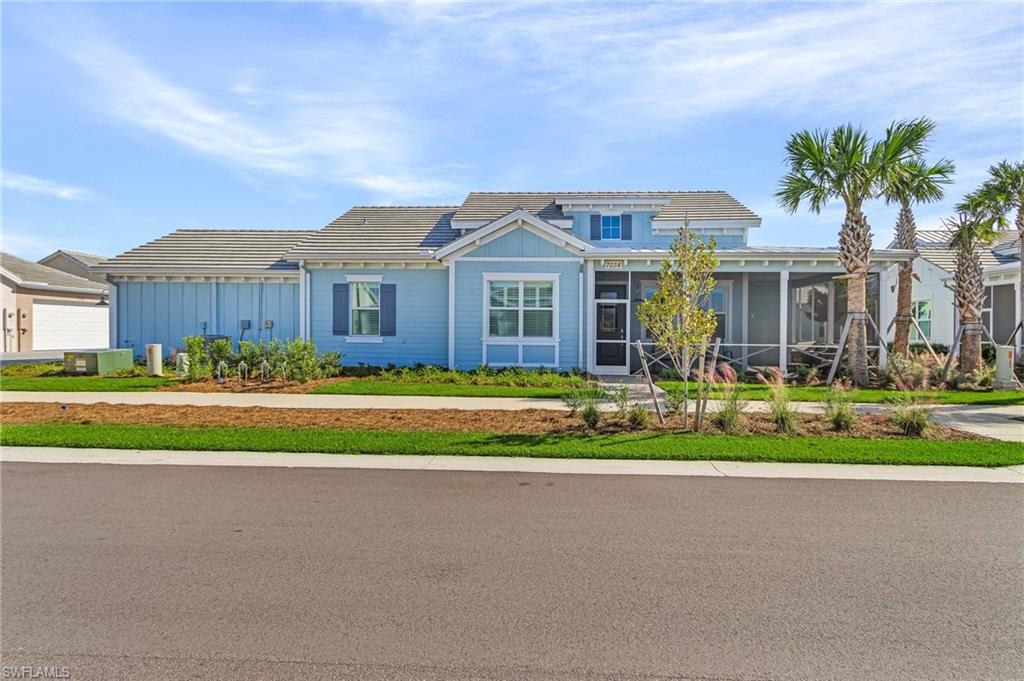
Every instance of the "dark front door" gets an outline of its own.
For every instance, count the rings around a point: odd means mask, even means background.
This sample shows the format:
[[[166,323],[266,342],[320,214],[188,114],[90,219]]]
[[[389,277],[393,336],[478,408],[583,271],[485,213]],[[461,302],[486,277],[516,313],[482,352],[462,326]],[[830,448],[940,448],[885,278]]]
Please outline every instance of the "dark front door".
[[[619,302],[604,302],[598,301],[596,308],[596,363],[600,369],[615,369],[624,370],[626,366],[626,323],[627,305],[625,301]]]

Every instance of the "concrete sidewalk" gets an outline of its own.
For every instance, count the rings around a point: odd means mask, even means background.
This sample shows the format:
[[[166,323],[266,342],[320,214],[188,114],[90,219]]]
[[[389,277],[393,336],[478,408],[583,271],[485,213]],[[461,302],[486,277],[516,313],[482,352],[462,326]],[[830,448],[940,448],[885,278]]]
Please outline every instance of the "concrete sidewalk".
[[[566,407],[560,400],[535,398],[338,395],[259,393],[141,392],[42,392],[0,392],[0,401],[47,403],[83,404],[174,405],[242,407],[337,409],[421,409],[500,410],[544,409],[564,411]],[[1024,406],[946,405],[935,405],[933,420],[946,426],[1005,441],[1024,442]],[[794,406],[803,413],[820,413],[821,407],[817,403],[795,402]],[[885,404],[860,404],[855,407],[860,413],[875,413],[885,410]],[[750,401],[747,406],[750,411],[767,411],[768,402]],[[709,412],[717,409],[717,401],[709,402]],[[602,404],[601,408],[607,411],[614,409],[612,404]]]
[[[133,465],[218,466],[305,468],[336,468],[573,474],[804,479],[885,480],[895,481],[974,482],[1024,484],[1024,466],[989,468],[953,466],[915,466],[699,461],[655,461],[456,456],[365,455],[290,453],[94,449],[46,447],[7,447],[0,450],[0,461],[7,462]]]

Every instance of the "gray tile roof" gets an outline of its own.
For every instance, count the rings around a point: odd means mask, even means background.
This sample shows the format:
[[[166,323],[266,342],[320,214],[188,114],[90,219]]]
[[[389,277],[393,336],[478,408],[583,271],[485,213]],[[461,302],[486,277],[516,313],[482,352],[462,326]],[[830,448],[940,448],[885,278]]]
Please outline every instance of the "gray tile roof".
[[[306,230],[198,229],[180,229],[97,264],[98,271],[112,272],[140,270],[191,271],[206,271],[285,272],[297,269],[297,264],[284,261],[283,257],[286,252],[314,232]]]
[[[7,253],[0,253],[0,266],[23,283],[27,288],[33,288],[32,284],[42,284],[46,286],[53,286],[93,290],[100,292],[108,288],[104,285],[60,270],[23,259]]]
[[[660,198],[668,199],[669,203],[661,208],[655,220],[680,220],[686,215],[692,220],[718,220],[735,219],[754,220],[759,219],[756,214],[725,191],[619,191],[589,192],[471,192],[453,217],[457,219],[480,219],[493,220],[517,208],[522,208],[544,219],[562,219],[566,218],[559,206],[559,200],[569,198],[599,200],[603,198],[626,199],[634,197],[639,201]]]
[[[955,258],[954,251],[949,247],[953,232],[943,229],[936,230],[917,230],[917,249],[921,257],[942,269],[952,273],[955,269]],[[986,268],[1017,261],[1017,257],[995,251],[996,247],[1016,238],[1016,233],[1008,234],[1001,234],[995,243],[991,246],[980,250],[981,267]],[[896,248],[895,240],[890,244],[890,248]]]
[[[451,228],[451,219],[457,207],[448,206],[360,207],[351,209],[320,230],[309,235],[288,252],[288,257],[294,259],[305,257],[312,259],[319,257],[331,258],[351,256],[367,256],[398,257],[423,256],[459,237],[459,232]]]

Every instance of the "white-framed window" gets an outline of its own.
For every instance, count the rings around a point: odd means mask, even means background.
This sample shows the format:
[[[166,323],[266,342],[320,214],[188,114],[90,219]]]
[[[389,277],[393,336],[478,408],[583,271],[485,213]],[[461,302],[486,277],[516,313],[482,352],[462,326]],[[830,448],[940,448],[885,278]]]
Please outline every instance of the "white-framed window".
[[[557,366],[559,346],[559,275],[543,273],[483,273],[482,362],[494,366]]]
[[[488,336],[494,338],[554,338],[554,281],[493,280],[488,282]]]
[[[351,316],[350,335],[355,336],[380,336],[380,282],[362,281],[356,281],[349,284],[350,296],[350,312]]]
[[[930,300],[917,300],[912,302],[912,316],[917,322],[926,339],[931,339],[932,309]],[[921,335],[913,325],[910,330],[910,341],[919,343],[922,339]]]
[[[603,215],[601,218],[601,240],[617,240],[621,239],[621,217],[616,215]]]

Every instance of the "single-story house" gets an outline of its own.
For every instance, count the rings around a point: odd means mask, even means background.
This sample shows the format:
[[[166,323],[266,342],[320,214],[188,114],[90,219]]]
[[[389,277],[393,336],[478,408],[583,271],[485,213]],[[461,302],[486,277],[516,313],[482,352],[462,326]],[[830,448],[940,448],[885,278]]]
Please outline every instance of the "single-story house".
[[[920,255],[914,262],[914,272],[917,276],[913,289],[912,313],[931,342],[949,346],[954,342],[959,322],[959,314],[954,302],[953,281],[955,266],[955,255],[949,244],[953,235],[949,230],[917,230],[917,250]],[[1006,343],[1019,322],[1021,288],[1019,243],[1015,231],[1002,234],[995,243],[980,250],[985,292],[981,321],[994,340],[1000,344]],[[1012,343],[1020,348],[1021,338],[1019,333]],[[912,341],[919,340],[917,331],[912,329]]]
[[[63,249],[59,249],[37,261],[40,264],[106,285],[106,277],[92,269],[106,257],[77,251]]]
[[[111,284],[110,344],[142,353],[147,342],[179,348],[185,335],[226,335],[235,340],[302,337],[314,339],[319,349],[341,351],[344,364],[403,365],[422,363],[469,369],[482,365],[582,369],[599,375],[637,372],[640,358],[631,341],[652,345],[636,314],[639,304],[654,292],[659,265],[683,222],[715,243],[720,264],[710,304],[718,315],[723,357],[741,366],[819,364],[833,355],[846,315],[845,284],[835,248],[750,246],[747,236],[762,224],[759,217],[725,191],[644,191],[630,192],[472,192],[459,206],[356,206],[320,230],[178,230],[95,266]],[[869,310],[883,330],[894,313],[895,265],[914,256],[912,251],[878,249],[869,280]],[[869,342],[877,351],[878,337],[871,331]]]
[[[2,310],[3,353],[57,350],[107,348],[109,341],[109,308],[106,300],[108,284],[97,280],[94,272],[89,279],[59,268],[29,261],[7,253],[0,253],[0,306]],[[104,258],[98,256],[90,256],[95,264]]]

